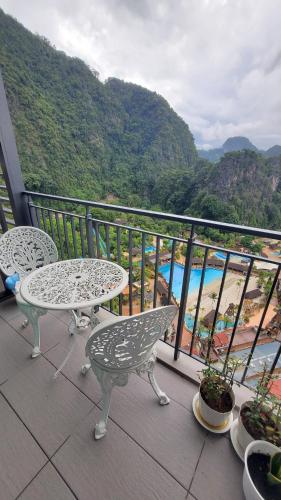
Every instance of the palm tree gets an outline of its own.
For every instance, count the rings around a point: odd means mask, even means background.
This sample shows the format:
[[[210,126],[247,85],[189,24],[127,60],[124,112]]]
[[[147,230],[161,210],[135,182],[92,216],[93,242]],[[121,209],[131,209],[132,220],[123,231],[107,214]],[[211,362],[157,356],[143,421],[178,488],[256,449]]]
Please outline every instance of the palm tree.
[[[217,298],[217,293],[215,292],[211,292],[208,296],[212,301],[212,302],[213,308],[215,303],[215,302]]]

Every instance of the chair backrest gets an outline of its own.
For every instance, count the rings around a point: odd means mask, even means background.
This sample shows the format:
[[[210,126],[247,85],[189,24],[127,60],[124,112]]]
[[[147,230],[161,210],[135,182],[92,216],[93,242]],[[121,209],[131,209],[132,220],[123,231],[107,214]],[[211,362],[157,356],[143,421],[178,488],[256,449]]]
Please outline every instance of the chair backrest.
[[[86,356],[106,370],[113,371],[126,370],[136,368],[146,361],[149,356],[154,345],[157,340],[162,337],[176,315],[177,307],[173,305],[170,305],[150,310],[127,318],[121,318],[104,322],[96,327],[87,342],[86,349]]]
[[[3,273],[8,276],[12,275],[17,272],[21,277],[42,266],[58,261],[58,254],[56,246],[50,236],[40,229],[28,226],[18,226],[8,231],[1,236],[0,241],[0,268]]]

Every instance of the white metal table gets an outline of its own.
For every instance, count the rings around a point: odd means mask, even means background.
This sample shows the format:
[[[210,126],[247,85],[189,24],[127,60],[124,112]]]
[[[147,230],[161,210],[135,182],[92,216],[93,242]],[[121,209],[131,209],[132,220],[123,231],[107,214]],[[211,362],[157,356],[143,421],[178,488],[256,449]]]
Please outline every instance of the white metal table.
[[[80,310],[85,308],[94,307],[112,299],[121,293],[128,283],[128,274],[122,267],[112,262],[100,259],[84,258],[86,259],[75,259],[56,262],[45,266],[32,272],[22,280],[20,291],[24,299],[29,303],[36,307],[51,310],[70,310],[73,318],[69,328],[71,334],[75,333],[81,329],[88,326],[90,319],[86,316],[82,316]],[[33,352],[40,354],[40,329],[38,323],[34,333],[34,347]]]

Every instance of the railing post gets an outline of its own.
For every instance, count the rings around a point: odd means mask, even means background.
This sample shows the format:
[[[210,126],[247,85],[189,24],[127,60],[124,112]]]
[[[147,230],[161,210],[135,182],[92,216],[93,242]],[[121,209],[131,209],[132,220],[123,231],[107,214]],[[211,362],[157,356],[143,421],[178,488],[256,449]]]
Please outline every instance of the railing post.
[[[180,305],[178,322],[177,329],[175,346],[174,355],[174,359],[177,360],[179,356],[179,349],[181,344],[182,334],[185,319],[186,307],[190,277],[192,265],[192,261],[193,245],[195,239],[194,226],[192,225],[188,241],[186,255],[184,271],[183,282],[182,288]]]
[[[9,111],[5,91],[2,77],[0,71],[0,156],[0,164],[2,168],[4,178],[13,214],[14,220],[16,225],[29,225],[30,221],[26,203],[24,201],[22,194],[25,189],[16,145],[15,137]]]

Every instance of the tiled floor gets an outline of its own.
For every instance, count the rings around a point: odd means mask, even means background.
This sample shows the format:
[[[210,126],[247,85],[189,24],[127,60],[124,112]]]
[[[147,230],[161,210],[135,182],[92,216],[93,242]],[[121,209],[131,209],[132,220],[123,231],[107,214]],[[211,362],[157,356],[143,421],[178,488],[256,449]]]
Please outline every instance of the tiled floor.
[[[158,363],[156,370],[159,383],[172,399],[169,406],[160,407],[146,379],[132,375],[127,386],[114,389],[107,435],[102,441],[94,441],[92,435],[93,427],[99,416],[101,395],[98,383],[90,370],[85,377],[80,374],[80,368],[84,360],[84,350],[87,333],[77,337],[72,356],[56,379],[52,378],[55,370],[64,359],[73,341],[67,334],[66,324],[68,319],[65,313],[48,314],[41,318],[42,344],[43,355],[35,360],[30,359],[32,336],[31,328],[21,329],[23,317],[19,312],[13,299],[0,303],[0,500],[20,499],[25,500],[70,500],[75,498],[89,500],[174,500],[178,499],[199,500],[242,500],[242,464],[236,456],[228,436],[212,436],[199,426],[192,415],[191,404],[197,387]]]

